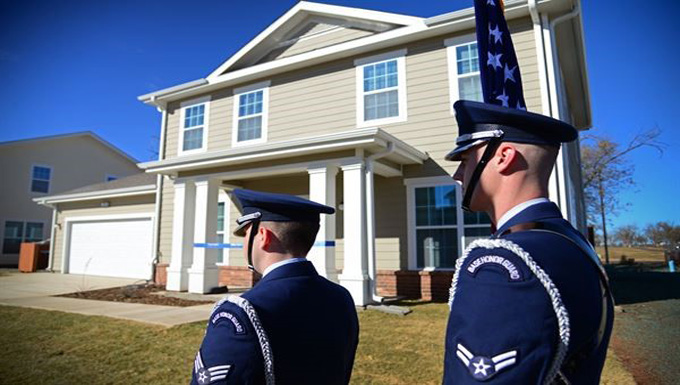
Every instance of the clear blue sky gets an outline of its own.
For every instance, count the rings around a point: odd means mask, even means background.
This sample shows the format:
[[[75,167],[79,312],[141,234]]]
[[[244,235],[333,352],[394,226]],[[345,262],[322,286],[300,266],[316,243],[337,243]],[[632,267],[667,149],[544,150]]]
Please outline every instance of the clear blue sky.
[[[86,130],[92,130],[141,161],[151,160],[159,136],[160,114],[136,100],[139,95],[204,77],[297,2],[292,0],[224,1],[65,0],[61,1],[0,1],[0,141],[12,140]],[[614,220],[615,225],[633,223],[641,225],[660,220],[680,222],[680,202],[678,184],[680,157],[680,108],[677,101],[680,87],[679,55],[680,25],[677,21],[680,3],[666,0],[604,2],[589,0],[582,1],[593,116],[593,134],[609,136],[619,142],[627,142],[639,131],[658,125],[664,131],[661,140],[669,145],[661,158],[653,151],[644,149],[632,154],[637,187],[621,196],[632,207]],[[472,0],[430,1],[324,0],[320,2],[428,17],[471,6]]]

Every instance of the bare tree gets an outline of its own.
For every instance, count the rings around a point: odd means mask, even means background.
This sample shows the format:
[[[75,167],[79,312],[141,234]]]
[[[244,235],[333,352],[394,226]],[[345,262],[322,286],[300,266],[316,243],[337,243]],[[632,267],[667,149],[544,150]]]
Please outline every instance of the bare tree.
[[[615,240],[625,247],[630,247],[634,245],[637,245],[640,239],[640,233],[638,227],[633,224],[618,227],[614,233]]]
[[[620,192],[631,187],[635,184],[633,178],[634,166],[627,157],[631,152],[643,147],[650,147],[662,154],[664,144],[657,140],[662,131],[656,127],[636,135],[627,145],[623,146],[609,138],[589,135],[582,137],[581,148],[583,184],[587,215],[590,222],[597,225],[602,231],[606,262],[609,263],[609,254],[607,238],[607,219],[615,216],[627,206],[617,198]]]
[[[664,246],[669,249],[671,249],[680,244],[680,227],[664,221],[648,225],[645,230],[647,236],[651,239],[655,246]]]

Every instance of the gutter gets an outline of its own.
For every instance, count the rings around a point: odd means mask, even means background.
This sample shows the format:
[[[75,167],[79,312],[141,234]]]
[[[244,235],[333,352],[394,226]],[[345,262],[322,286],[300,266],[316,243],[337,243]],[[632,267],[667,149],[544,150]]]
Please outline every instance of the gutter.
[[[377,295],[377,289],[376,280],[377,276],[376,267],[375,236],[375,208],[374,185],[374,161],[395,152],[395,146],[393,142],[388,142],[385,150],[371,155],[366,158],[365,180],[366,206],[366,227],[367,247],[369,286],[370,295],[373,301],[381,304],[385,298]]]
[[[38,204],[49,206],[56,203],[91,200],[103,198],[113,198],[140,195],[144,195],[154,191],[155,185],[145,185],[141,186],[137,186],[125,188],[108,190],[102,190],[91,192],[71,194],[37,198],[31,199]]]

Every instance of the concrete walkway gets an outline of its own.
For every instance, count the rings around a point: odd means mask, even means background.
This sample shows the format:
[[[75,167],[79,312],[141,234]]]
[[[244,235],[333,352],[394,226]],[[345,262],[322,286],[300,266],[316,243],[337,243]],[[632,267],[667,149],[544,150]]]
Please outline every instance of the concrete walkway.
[[[168,327],[197,321],[208,320],[213,304],[207,304],[188,307],[165,306],[92,300],[58,297],[53,296],[62,294],[123,286],[144,281],[132,279],[72,275],[56,273],[42,272],[25,274],[15,271],[1,270],[0,275],[0,305],[16,306],[89,315],[104,316],[159,325]],[[203,300],[218,301],[225,294],[201,296]]]

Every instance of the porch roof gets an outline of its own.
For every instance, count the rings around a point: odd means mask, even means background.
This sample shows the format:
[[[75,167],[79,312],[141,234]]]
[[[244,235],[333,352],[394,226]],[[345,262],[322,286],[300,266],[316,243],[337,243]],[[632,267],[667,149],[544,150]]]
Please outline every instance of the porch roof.
[[[245,147],[240,147],[156,161],[141,163],[137,165],[148,173],[157,173],[169,175],[176,175],[181,172],[227,166],[241,165],[253,162],[258,162],[272,160],[280,160],[293,157],[325,153],[333,151],[360,149],[373,153],[384,151],[392,144],[394,150],[383,158],[398,165],[421,164],[430,156],[377,127],[372,127],[336,133],[262,144]]]

